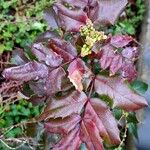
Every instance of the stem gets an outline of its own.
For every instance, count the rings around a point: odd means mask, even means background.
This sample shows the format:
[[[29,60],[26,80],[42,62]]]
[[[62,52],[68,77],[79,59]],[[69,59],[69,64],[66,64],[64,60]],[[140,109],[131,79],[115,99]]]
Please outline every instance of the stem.
[[[88,95],[88,99],[90,99],[93,89],[94,85],[94,82],[95,78],[94,78],[91,84],[90,90]]]
[[[127,122],[128,124],[127,120],[127,116],[125,112],[123,112],[123,114],[119,120],[120,121],[124,116],[125,120],[125,126],[124,133],[122,137],[122,139],[119,145],[115,150],[120,150],[124,143],[126,139],[127,136],[128,126]]]

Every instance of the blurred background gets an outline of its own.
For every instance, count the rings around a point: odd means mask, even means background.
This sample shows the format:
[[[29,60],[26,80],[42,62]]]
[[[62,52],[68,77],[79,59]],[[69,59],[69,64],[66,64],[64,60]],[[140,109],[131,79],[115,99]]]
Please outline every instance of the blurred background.
[[[54,0],[0,0],[0,73],[7,67],[16,62],[12,59],[12,55],[15,57],[16,49],[21,51],[23,48],[26,53],[29,53],[29,49],[31,44],[36,38],[40,34],[48,29],[48,25],[43,19],[43,12],[46,8],[51,6]],[[41,125],[37,126],[33,124],[28,127],[25,133],[24,129],[25,129],[23,125],[17,125],[22,121],[27,121],[36,116],[40,114],[43,106],[33,106],[32,103],[26,101],[22,98],[20,99],[18,92],[20,90],[24,87],[17,82],[7,81],[0,75],[0,102],[3,102],[0,106],[0,134],[5,132],[5,130],[13,126],[9,132],[6,132],[5,137],[7,139],[12,139],[6,142],[17,142],[16,139],[20,140],[22,143],[25,140],[21,137],[26,137],[27,141],[27,144],[17,148],[20,149],[28,149],[35,148],[42,149],[44,147],[34,141],[45,142],[45,135],[43,133]],[[116,34],[117,33],[128,34],[136,38],[141,43],[143,48],[141,57],[137,65],[139,72],[139,77],[150,84],[150,0],[129,0],[129,3],[125,11],[124,11],[116,25],[107,28],[106,33]],[[129,138],[130,148],[128,147],[125,149],[130,150],[134,149],[141,150],[150,150],[150,110],[148,107],[145,111],[141,111],[137,112],[137,117],[142,121],[139,125],[139,131],[133,123],[130,128],[136,137],[138,133],[138,140],[132,140],[133,138]],[[145,95],[144,94],[150,105],[150,87]],[[0,143],[0,150],[10,149],[4,143]],[[28,138],[28,135],[32,136],[37,139],[35,140]],[[32,135],[29,134],[32,130]]]

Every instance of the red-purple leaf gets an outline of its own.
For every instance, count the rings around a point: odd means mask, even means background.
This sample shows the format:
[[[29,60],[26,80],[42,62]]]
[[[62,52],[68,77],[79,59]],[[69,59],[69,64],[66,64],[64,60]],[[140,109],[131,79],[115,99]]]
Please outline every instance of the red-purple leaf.
[[[96,92],[101,95],[107,95],[112,99],[114,103],[113,105],[114,107],[118,107],[123,109],[127,111],[135,111],[144,107],[148,105],[144,97],[141,96],[136,93],[130,89],[129,88],[122,80],[116,77],[111,77],[97,76],[95,81],[94,86]]]
[[[87,122],[85,121],[89,122],[89,121],[94,123],[97,128],[99,131],[99,133],[101,136],[106,138],[108,135],[106,130],[102,122],[95,111],[92,106],[91,103],[87,102],[89,103],[86,105],[84,116],[84,122]]]
[[[54,148],[56,148],[61,149],[66,148],[66,150],[71,143],[68,143],[68,141],[71,142],[75,137],[69,135],[74,135],[74,131],[76,131],[78,141],[81,141],[77,144],[76,142],[74,143],[76,148],[80,146],[81,142],[86,144],[87,148],[92,150],[96,149],[97,150],[101,150],[105,149],[103,147],[102,138],[113,144],[118,144],[120,143],[119,130],[117,126],[117,124],[111,112],[105,103],[101,101],[98,99],[92,99],[87,103],[82,120],[78,117],[75,114],[74,118],[72,115],[70,118],[65,118],[62,120],[56,120],[50,121],[50,125],[48,122],[46,125],[47,130],[52,133],[58,133],[62,135],[63,135],[63,136],[61,140]],[[66,145],[65,140],[68,140]],[[64,135],[66,134],[68,134],[68,135]],[[73,148],[74,150],[74,145]]]
[[[117,123],[111,112],[105,103],[98,99],[95,98],[90,100],[90,103],[88,103],[85,109],[85,113],[84,118],[85,126],[87,121],[88,123],[93,122],[92,124],[95,124],[96,129],[97,128],[100,135],[100,136],[108,142],[112,144],[118,144],[120,143],[119,130],[117,126]],[[111,130],[110,128],[111,125]]]
[[[110,66],[110,70],[112,76],[113,75],[122,67],[123,59],[122,61],[122,56],[118,54],[117,53],[114,57]]]
[[[79,149],[81,142],[79,135],[79,126],[75,126],[77,127],[73,130],[67,135],[62,138],[58,144],[53,147],[53,150],[79,150]]]
[[[71,63],[70,64],[68,68],[69,75],[68,76],[68,77],[78,91],[82,91],[83,89],[82,80],[84,73],[84,65],[82,60],[80,59],[76,59]]]
[[[64,134],[62,135],[67,134],[76,127],[76,125],[80,122],[81,118],[79,115],[75,114],[73,115],[72,115],[69,117],[63,118],[65,119],[60,118],[56,119],[51,119],[47,121],[44,125],[47,131],[51,133],[55,133]]]
[[[87,16],[85,12],[81,9],[75,7],[72,9],[70,9],[64,6],[63,3],[59,3],[59,2],[55,4],[54,7],[55,12],[59,13],[58,14],[59,25],[66,31],[78,32],[79,31],[81,26],[86,24],[87,18]],[[64,0],[63,2],[65,2]]]
[[[56,13],[52,7],[50,7],[50,8],[45,10],[44,13],[44,18],[47,22],[50,27],[50,28],[55,29],[59,28],[58,27],[57,17]]]
[[[62,81],[66,74],[63,68],[61,67],[58,68],[53,70],[54,71],[49,72],[48,77],[46,80],[46,84],[44,88],[46,90],[47,94],[47,95],[51,95],[56,93],[57,92],[61,91],[62,87]]]
[[[13,62],[17,65],[22,65],[28,62],[28,60],[24,53],[23,49],[18,48],[14,50],[13,50],[12,54]]]
[[[123,66],[122,64],[121,73],[122,77],[130,82],[134,80],[135,78],[136,80],[137,75],[137,71],[135,66],[134,63],[129,61],[130,62],[124,62]]]
[[[48,73],[47,77],[41,80],[39,80],[35,82],[31,81],[29,85],[30,85],[30,87],[34,92],[36,94],[39,96],[42,96],[47,95],[45,96],[50,96],[62,90],[62,82],[66,74],[63,68],[61,67],[58,68],[53,70]]]
[[[68,68],[68,73],[69,73],[68,77],[78,91],[82,91],[84,86],[85,90],[86,89],[88,88],[93,78],[93,76],[92,72],[85,64],[81,59],[78,58],[76,59],[71,63],[70,64]]]
[[[91,8],[90,11],[89,18],[93,21],[95,26],[98,27],[102,24],[114,24],[115,22],[118,18],[121,13],[122,13],[128,2],[127,0],[101,0],[97,1],[94,1],[92,6],[92,10]]]
[[[113,144],[119,144],[120,142],[119,130],[117,126],[117,123],[111,112],[109,108],[104,102],[99,99],[94,98],[90,100],[90,102],[97,115],[102,122],[104,127],[105,127],[106,131],[108,135],[108,141]]]
[[[85,9],[84,8],[88,5],[89,1],[90,0],[81,0],[83,1],[79,0],[60,0],[62,4],[63,3],[66,3],[73,7]]]
[[[49,40],[50,39],[59,37],[59,34],[56,32],[49,30],[46,31],[38,36],[36,40],[35,41],[36,43],[43,42],[48,42]]]
[[[106,69],[111,66],[112,60],[113,60],[115,55],[114,50],[114,48],[110,45],[108,44],[102,48],[102,55],[99,61],[102,69]]]
[[[49,47],[53,49],[52,50],[62,57],[65,63],[66,62],[71,61],[73,59],[77,56],[77,52],[75,47],[69,42],[67,42],[58,38],[54,38],[50,40],[49,43]]]
[[[27,81],[34,80],[38,80],[42,78],[46,78],[48,74],[48,68],[43,64],[39,63],[35,61],[31,62],[30,62],[24,65],[19,66],[10,68],[4,70],[3,75],[5,78],[13,80]]]
[[[59,98],[55,97],[51,98],[47,106],[44,111],[40,117],[40,119],[44,119],[55,118],[61,117],[63,118],[75,113],[80,114],[82,109],[84,105],[87,100],[87,98],[84,92],[81,92],[75,91],[71,93],[72,94],[67,95],[64,97]]]
[[[59,66],[62,62],[62,60],[61,56],[56,53],[50,49],[49,49],[45,47],[44,46],[44,45],[40,43],[36,43],[38,44],[34,44],[32,47],[32,50],[33,54],[37,57],[39,61],[44,62],[49,66],[51,67],[55,67]]]
[[[89,120],[84,120],[83,122],[82,120],[81,127],[80,136],[81,140],[85,143],[87,148],[89,149],[87,150],[102,150],[104,149],[103,146],[102,140],[99,134],[99,131],[94,122],[93,122]]]
[[[110,42],[111,44],[112,45],[117,48],[121,48],[128,45],[132,40],[133,42],[133,38],[127,35],[116,35],[112,37]]]
[[[115,51],[114,47],[113,47],[109,44],[105,45],[107,46],[102,47],[101,53],[101,57],[100,57],[99,61],[101,68],[105,70],[105,69],[109,68],[110,70],[110,75],[114,75],[115,73],[121,69],[123,63],[123,59],[122,55],[115,53]]]
[[[137,47],[125,47],[127,48],[123,49],[122,54],[123,57],[128,59],[133,60],[139,56],[139,52]]]
[[[41,105],[42,103],[43,105],[46,99],[46,98],[45,94],[44,96],[40,96],[34,95],[32,96],[27,100],[33,104],[33,107],[35,104],[35,106],[40,104]]]
[[[29,84],[30,87],[33,92],[40,97],[43,96],[47,95],[47,92],[44,87],[45,87],[47,79],[48,78],[43,78],[45,79],[41,79],[37,81],[30,81]]]

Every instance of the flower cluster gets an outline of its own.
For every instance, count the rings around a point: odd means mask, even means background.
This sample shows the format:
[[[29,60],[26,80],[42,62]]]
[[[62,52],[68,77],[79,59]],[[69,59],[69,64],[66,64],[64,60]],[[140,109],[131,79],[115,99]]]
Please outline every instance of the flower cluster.
[[[99,41],[102,41],[108,38],[107,37],[104,33],[105,32],[100,31],[96,31],[96,29],[94,27],[92,22],[90,21],[92,20],[88,20],[86,25],[82,26],[80,30],[80,33],[82,37],[85,37],[85,43],[82,48],[81,51],[81,57],[87,56],[88,55],[92,53],[92,51],[91,50],[94,44]]]

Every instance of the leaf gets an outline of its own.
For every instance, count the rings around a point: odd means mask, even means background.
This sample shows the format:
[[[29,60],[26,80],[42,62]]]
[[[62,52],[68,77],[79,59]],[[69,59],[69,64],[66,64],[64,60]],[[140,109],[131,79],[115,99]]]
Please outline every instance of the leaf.
[[[139,122],[136,117],[136,113],[128,113],[127,119],[128,123],[133,123],[138,124]]]
[[[144,107],[148,105],[144,97],[141,96],[134,92],[135,91],[130,90],[128,86],[120,79],[116,77],[111,77],[97,76],[95,81],[94,86],[96,92],[101,95],[107,95],[112,99],[114,103],[113,105],[114,107],[118,107],[123,109],[127,111],[135,111]]]
[[[47,77],[48,73],[48,68],[43,64],[39,63],[35,61],[27,63],[24,65],[19,66],[6,69],[3,72],[3,76],[8,79],[13,80],[25,81],[36,80]]]
[[[97,150],[101,150],[105,149],[103,147],[102,140],[99,134],[99,131],[94,122],[93,122],[89,120],[85,120],[87,121],[82,121],[81,126],[81,131],[80,136],[82,140],[86,145],[87,149],[92,150],[96,149]]]
[[[68,76],[68,77],[73,84],[77,90],[82,91],[83,89],[82,80],[84,73],[84,65],[82,60],[78,58],[79,59],[75,59],[72,63],[71,62],[68,68],[69,75]]]
[[[73,115],[72,115],[69,117],[63,118],[65,119],[60,118],[56,119],[49,119],[44,125],[47,131],[51,133],[55,133],[64,134],[62,135],[67,134],[76,127],[76,125],[80,122],[81,118],[79,115],[75,114]]]
[[[133,60],[139,56],[139,52],[137,48],[138,47],[125,47],[127,48],[123,49],[122,54],[123,57],[128,59]]]
[[[55,97],[57,96],[50,98],[49,104],[48,102],[47,106],[42,114],[39,119],[42,120],[46,120],[50,118],[57,118],[61,117],[63,118],[75,113],[80,114],[82,109],[84,105],[87,100],[87,98],[84,92],[81,92],[75,91],[70,94],[63,97]]]
[[[135,65],[134,66],[133,62],[129,61],[125,62],[124,62],[121,69],[121,73],[122,77],[130,82],[134,80],[135,78],[136,80],[137,75],[137,71]]]
[[[113,46],[117,48],[121,48],[128,45],[132,40],[133,42],[133,38],[127,35],[118,35],[120,34],[113,36],[111,39],[110,44]]]
[[[55,29],[56,28],[59,26],[60,27],[64,30],[67,31],[75,32],[79,32],[81,26],[85,25],[88,19],[92,20],[93,24],[94,22],[95,27],[99,27],[102,24],[114,24],[115,22],[118,18],[127,4],[127,0],[121,0],[123,1],[115,0],[102,0],[98,1],[98,0],[91,1],[83,0],[85,1],[65,0],[60,0],[54,4],[53,8],[47,9],[45,12],[45,18],[48,22],[49,26]]]
[[[14,63],[14,64],[18,65],[22,65],[28,62],[29,61],[25,55],[23,49],[18,49],[20,48],[13,50],[12,55],[12,59]]]
[[[53,8],[54,8],[55,12],[59,13],[58,14],[58,18],[60,27],[64,29],[66,31],[78,32],[79,31],[81,26],[86,24],[87,19],[87,15],[86,14],[82,9],[78,7],[79,8],[72,6],[75,8],[72,9],[67,7],[62,4],[64,3],[59,3],[59,2],[55,4]],[[73,5],[73,3],[71,4]]]
[[[116,54],[113,59],[110,67],[111,75],[113,75],[122,67],[123,59],[122,61],[122,56],[118,54]]]
[[[148,89],[148,84],[145,83],[145,82],[138,80],[136,80],[132,82],[131,85],[132,89],[139,93],[140,94],[145,94],[145,93]]]
[[[48,66],[53,67],[57,67],[62,63],[62,59],[61,56],[54,52],[50,49],[49,49],[46,47],[41,43],[38,43],[33,45],[31,51],[32,49],[33,54],[37,57],[40,62],[45,62]]]
[[[55,29],[59,28],[58,27],[57,16],[53,8],[51,7],[47,9],[44,11],[44,18],[47,22],[50,28]]]
[[[136,139],[138,139],[138,129],[137,124],[133,123],[128,123],[128,127],[129,133],[130,133],[135,136]]]
[[[33,97],[32,95],[30,99],[27,100],[33,104],[33,106],[39,105],[40,104],[41,105],[42,103],[43,105],[46,99],[46,96],[41,96],[33,95]]]
[[[75,47],[69,42],[67,42],[58,38],[54,38],[50,40],[49,43],[49,47],[55,52],[63,58],[64,62],[68,62],[75,58],[77,56],[77,52]]]
[[[54,93],[58,92],[62,90],[62,81],[66,74],[63,68],[61,67],[58,68],[53,70],[54,71],[49,72],[48,77],[46,80],[46,84],[44,89],[47,91],[47,95],[56,94]]]
[[[41,42],[48,42],[49,39],[59,37],[59,34],[56,32],[49,30],[45,31],[45,32],[40,34],[35,41],[36,43]]]
[[[93,2],[92,0],[93,5],[90,6],[92,7],[90,11],[89,18],[93,21],[95,26],[98,27],[102,24],[106,25],[107,24],[114,24],[115,22],[123,11],[126,6],[128,2],[127,0],[99,0],[100,1],[95,1]]]
[[[76,128],[69,133],[69,134],[64,136],[60,141],[58,144],[53,147],[53,150],[71,150],[69,149],[74,150],[78,150],[80,146],[81,142],[79,134],[79,128],[77,125]]]
[[[99,61],[101,68],[105,70],[105,69],[110,68],[110,74],[113,75],[122,67],[123,59],[122,61],[122,56],[118,54],[115,54],[114,48],[110,45],[108,44],[102,48],[102,52],[101,57]]]
[[[30,83],[30,87],[34,92],[35,93],[39,95],[40,96],[46,96],[44,95],[49,96],[55,94],[57,92],[61,91],[62,89],[62,81],[64,77],[66,74],[63,68],[60,67],[58,68],[51,71],[50,70],[46,78],[43,79],[36,82],[34,82]]]
[[[108,44],[102,48],[102,54],[100,55],[102,55],[99,61],[102,69],[108,69],[106,68],[110,67],[111,64],[115,54],[114,53],[114,48],[110,45]]]
[[[85,109],[85,114],[84,119],[85,121],[88,120],[92,121],[96,126],[98,128],[100,136],[105,140],[110,143],[116,145],[120,143],[119,130],[117,126],[117,123],[111,112],[106,104],[99,99],[95,98],[93,98],[92,100],[91,98],[89,105],[88,103]],[[111,125],[111,130],[110,128]]]
[[[5,45],[4,44],[0,44],[0,54],[2,54],[5,49]]]
[[[41,79],[37,81],[30,81],[29,86],[32,91],[37,95],[38,95],[38,97],[44,96],[47,95],[47,92],[44,88],[46,84],[47,79],[46,81],[46,79],[48,78],[43,78],[45,79]]]

